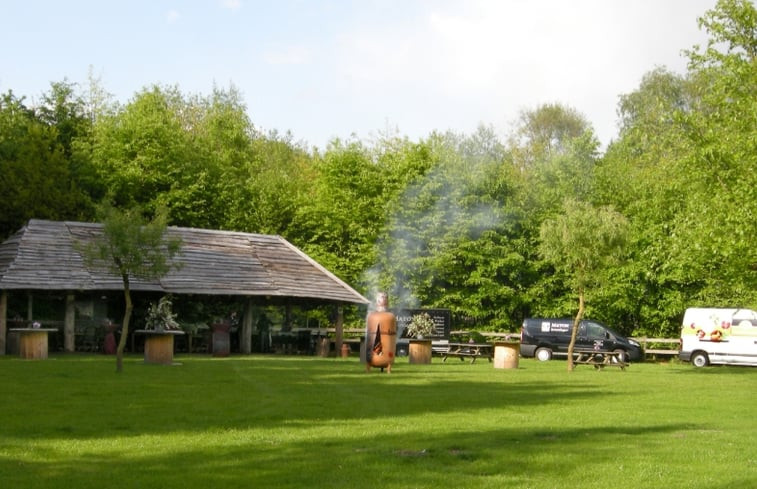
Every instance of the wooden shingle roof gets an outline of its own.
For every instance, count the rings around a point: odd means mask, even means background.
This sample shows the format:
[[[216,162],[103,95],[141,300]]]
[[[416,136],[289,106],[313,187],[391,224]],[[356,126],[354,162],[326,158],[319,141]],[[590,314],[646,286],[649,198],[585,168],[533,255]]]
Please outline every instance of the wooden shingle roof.
[[[180,253],[173,259],[181,264],[159,280],[147,281],[132,277],[131,287],[136,290],[184,294],[288,297],[360,304],[369,303],[367,299],[286,240],[279,236],[189,228],[169,227],[166,235],[180,238],[182,243]],[[83,245],[102,235],[102,224],[62,221],[30,220],[27,225],[0,245],[0,289],[59,290],[121,290],[123,286],[120,278],[105,269],[87,265],[80,252]]]

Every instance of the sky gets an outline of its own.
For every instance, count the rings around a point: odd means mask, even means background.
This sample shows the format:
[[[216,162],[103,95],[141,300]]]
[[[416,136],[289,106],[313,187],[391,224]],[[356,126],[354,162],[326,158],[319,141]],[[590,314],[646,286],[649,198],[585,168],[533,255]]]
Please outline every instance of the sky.
[[[617,136],[617,107],[619,96],[637,90],[644,74],[660,66],[683,75],[688,61],[681,51],[706,43],[706,38],[696,20],[715,5],[715,0],[118,0],[0,0],[0,93],[11,91],[33,105],[56,82],[65,80],[87,86],[90,72],[119,103],[126,103],[143,89],[153,85],[176,86],[185,94],[210,95],[215,87],[240,91],[254,126],[264,131],[291,132],[293,140],[324,150],[330,140],[356,138],[368,142],[389,134],[420,140],[438,130],[470,135],[481,125],[491,126],[503,140],[512,130],[520,113],[548,103],[561,103],[582,113],[592,125],[603,146]]]

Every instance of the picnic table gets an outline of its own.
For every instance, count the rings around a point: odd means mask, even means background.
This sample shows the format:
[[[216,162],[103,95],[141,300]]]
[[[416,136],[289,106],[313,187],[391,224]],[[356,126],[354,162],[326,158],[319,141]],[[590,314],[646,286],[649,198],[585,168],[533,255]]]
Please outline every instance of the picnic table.
[[[490,362],[492,361],[493,345],[489,343],[449,343],[449,348],[441,354],[445,363],[448,357],[458,357],[462,362],[467,357],[471,358],[471,363],[474,363],[477,358],[484,357]]]
[[[607,366],[619,367],[622,371],[629,365],[625,360],[625,353],[621,351],[615,352],[606,352],[594,350],[574,350],[574,364],[578,364],[593,365],[597,369],[601,369]]]

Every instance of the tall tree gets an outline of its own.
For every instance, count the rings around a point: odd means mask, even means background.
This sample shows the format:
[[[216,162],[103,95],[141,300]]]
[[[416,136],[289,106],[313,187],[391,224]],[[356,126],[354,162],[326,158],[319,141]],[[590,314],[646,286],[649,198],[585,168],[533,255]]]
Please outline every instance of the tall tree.
[[[700,93],[693,110],[682,118],[694,150],[683,162],[690,191],[686,192],[686,218],[679,220],[674,252],[690,257],[695,265],[692,269],[701,279],[702,287],[694,298],[699,303],[731,303],[737,305],[755,304],[757,300],[757,249],[752,242],[757,229],[757,140],[757,12],[754,3],[747,0],[719,0],[714,8],[706,13],[698,22],[709,34],[707,48],[689,51],[691,76]]]
[[[484,329],[512,327],[512,317],[520,313],[526,263],[524,242],[519,238],[519,217],[513,201],[519,175],[506,159],[506,150],[489,127],[480,127],[472,136],[463,136],[450,133],[432,135],[424,144],[426,157],[431,166],[405,183],[405,189],[392,201],[385,232],[376,244],[377,261],[376,270],[384,290],[390,290],[398,303],[407,306],[419,305],[449,308],[457,320],[463,320],[467,326]]]
[[[652,336],[666,336],[665,326],[674,323],[683,310],[691,283],[679,280],[679,269],[688,269],[680,256],[675,256],[670,246],[674,237],[673,228],[682,211],[689,178],[680,165],[692,150],[692,144],[685,132],[682,115],[690,111],[696,97],[695,90],[687,78],[659,68],[646,74],[636,91],[621,96],[618,111],[621,122],[620,138],[610,145],[595,170],[595,203],[611,205],[627,216],[630,222],[629,251],[632,258],[616,269],[614,280],[610,281],[592,303],[602,311],[602,318],[614,324],[624,325],[628,334],[632,330]]]
[[[565,203],[563,215],[545,221],[541,227],[539,250],[541,254],[567,282],[578,300],[578,308],[573,324],[571,339],[568,350],[568,370],[574,370],[573,351],[580,322],[584,315],[587,296],[602,284],[610,265],[618,262],[622,258],[627,231],[627,221],[623,216],[610,208],[596,208],[585,202],[569,200]]]
[[[313,183],[315,173],[312,158],[304,149],[293,143],[289,137],[271,133],[266,135],[255,134],[250,141],[248,157],[241,165],[224,167],[226,174],[224,180],[225,190],[230,191],[229,200],[235,203],[226,214],[226,227],[253,232],[283,235],[294,242],[300,239],[292,227],[299,209],[306,205],[305,198]],[[237,179],[232,179],[232,175],[236,175]]]
[[[605,307],[618,308],[617,315],[636,325],[639,332],[655,336],[673,335],[686,307],[695,305],[750,306],[757,302],[757,252],[750,237],[756,233],[757,197],[757,143],[754,136],[757,131],[757,68],[754,57],[757,16],[752,1],[722,0],[698,21],[710,36],[705,47],[688,50],[689,70],[685,76],[674,75],[663,69],[654,70],[645,76],[639,89],[622,97],[619,107],[622,124],[620,138],[610,146],[598,169],[597,194],[601,202],[616,205],[631,221],[630,247],[632,258],[616,270],[616,279],[606,290]]]
[[[116,356],[116,372],[123,372],[123,355],[133,309],[131,294],[131,282],[133,278],[154,279],[159,278],[166,274],[172,267],[171,259],[180,251],[181,240],[166,237],[167,213],[165,209],[158,209],[152,218],[148,220],[138,208],[120,210],[107,204],[100,207],[100,217],[103,224],[103,235],[83,250],[85,258],[90,266],[105,266],[122,279],[125,304],[121,333]]]
[[[300,238],[299,243],[308,253],[349,283],[357,283],[361,278],[363,271],[369,268],[374,260],[372,247],[384,222],[385,200],[384,175],[380,167],[374,162],[368,149],[362,143],[356,142],[343,143],[337,140],[332,142],[325,154],[314,162],[315,177],[309,190],[308,201],[297,213],[295,234]]]
[[[509,141],[515,165],[522,169],[527,169],[538,163],[568,152],[570,147],[570,141],[583,135],[591,127],[585,117],[573,108],[557,103],[541,104],[533,110],[523,110]]]
[[[521,282],[524,286],[522,314],[565,314],[566,310],[572,310],[573,301],[572,292],[559,280],[549,273],[550,265],[541,261],[538,252],[540,227],[544,221],[553,217],[561,212],[565,200],[570,199],[591,202],[594,197],[595,170],[598,158],[599,142],[585,117],[573,108],[559,104],[547,104],[522,113],[520,121],[508,141],[512,163],[520,175],[513,201],[519,217],[518,228],[525,261],[529,265],[521,269]]]
[[[4,196],[0,204],[0,235],[7,236],[16,231],[30,218],[61,219],[78,217],[83,196],[71,173],[65,154],[65,148],[58,139],[57,129],[39,118],[35,110],[25,105],[23,100],[9,92],[0,96],[0,194]]]
[[[92,140],[91,159],[96,164],[98,176],[115,205],[126,208],[138,205],[152,210],[164,205],[168,209],[172,224],[199,227],[219,227],[221,205],[216,205],[219,196],[220,174],[217,162],[212,158],[214,147],[209,144],[207,138],[200,137],[204,107],[184,97],[177,89],[154,86],[141,92],[122,109],[111,114],[100,115],[95,124]]]

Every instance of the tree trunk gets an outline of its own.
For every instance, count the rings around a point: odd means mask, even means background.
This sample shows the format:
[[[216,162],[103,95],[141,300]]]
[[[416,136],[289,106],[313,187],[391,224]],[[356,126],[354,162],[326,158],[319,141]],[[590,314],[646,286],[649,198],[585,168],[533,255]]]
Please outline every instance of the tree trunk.
[[[130,288],[128,275],[124,275],[123,277],[125,304],[125,308],[120,338],[116,354],[116,372],[122,372],[123,368],[123,356],[129,330],[129,325],[132,312],[133,306],[130,294]]]
[[[575,367],[573,359],[573,352],[580,323],[584,313],[585,305],[584,291],[582,287],[579,291],[579,309],[573,324],[571,335],[571,339],[568,348],[568,360],[567,358],[568,371],[573,371]]]

